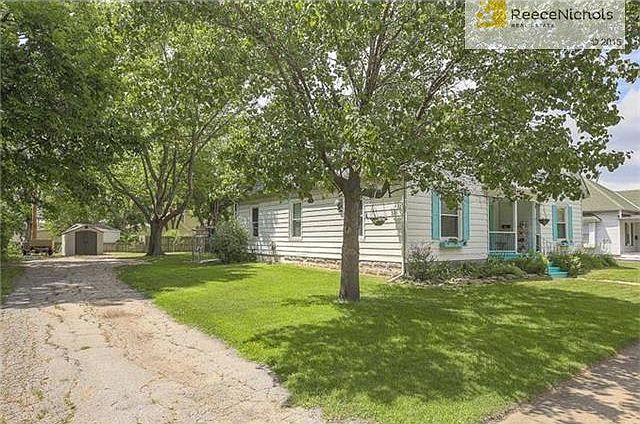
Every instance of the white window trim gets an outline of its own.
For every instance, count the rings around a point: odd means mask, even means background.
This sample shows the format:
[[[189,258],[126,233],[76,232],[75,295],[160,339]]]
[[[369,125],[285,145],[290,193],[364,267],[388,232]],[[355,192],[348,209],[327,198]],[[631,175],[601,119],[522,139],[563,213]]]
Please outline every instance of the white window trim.
[[[445,216],[451,216],[449,217],[457,216],[458,220],[458,233],[456,237],[459,241],[463,239],[462,232],[463,234],[463,227],[462,205],[458,204],[456,207],[457,214],[447,214],[443,213],[445,203],[443,199],[440,199],[440,214],[439,218],[440,222],[440,240],[445,241],[454,237],[450,236],[444,236],[443,233],[442,217]]]
[[[289,240],[302,240],[303,236],[302,221],[303,223],[303,209],[301,201],[291,201],[289,208]],[[300,236],[293,236],[293,221],[294,223],[293,214],[293,209],[295,204],[300,204]]]
[[[566,241],[568,240],[567,235],[568,231],[567,222],[568,224],[567,218],[567,214],[569,210],[567,206],[559,206],[558,205],[557,210],[558,221],[555,223],[556,227],[557,236],[557,240],[562,241]],[[559,225],[563,223],[565,230],[565,237],[560,237]],[[564,221],[560,221],[560,212],[561,208],[564,212]]]
[[[589,223],[587,224],[588,230],[588,239],[587,241],[589,246],[595,248],[596,244],[596,224],[595,222],[593,223]]]
[[[256,239],[260,237],[260,207],[258,206],[252,206],[250,212],[251,233],[251,238]],[[257,235],[254,234],[254,226],[253,213],[254,209],[258,209],[257,224]]]
[[[362,234],[359,233],[359,241],[364,241],[366,238],[366,208],[365,210],[366,205],[364,201],[362,200],[361,199],[362,213],[360,221],[360,225],[362,229]]]

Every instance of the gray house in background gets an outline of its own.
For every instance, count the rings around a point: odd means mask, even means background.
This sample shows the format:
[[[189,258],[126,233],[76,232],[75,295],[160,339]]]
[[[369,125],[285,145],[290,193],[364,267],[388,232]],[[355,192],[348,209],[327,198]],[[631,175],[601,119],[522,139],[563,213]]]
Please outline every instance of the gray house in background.
[[[597,183],[590,181],[585,181],[590,195],[583,200],[582,207],[583,214],[582,223],[583,236],[583,247],[592,248],[615,255],[640,253],[640,190],[613,191]]]

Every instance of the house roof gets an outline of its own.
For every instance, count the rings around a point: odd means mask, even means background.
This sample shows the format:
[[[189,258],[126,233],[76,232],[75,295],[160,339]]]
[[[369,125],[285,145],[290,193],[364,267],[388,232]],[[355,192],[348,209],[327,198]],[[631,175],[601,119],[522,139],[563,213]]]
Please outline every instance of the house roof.
[[[74,224],[62,233],[62,234],[66,234],[79,230],[83,229],[87,229],[94,230],[100,232],[105,232],[105,230],[93,224],[88,224],[76,223],[78,224]]]
[[[594,215],[587,215],[583,217],[582,222],[585,223],[597,223],[602,221],[598,216]]]
[[[629,190],[617,191],[617,193],[621,195],[634,204],[640,208],[640,189],[635,189],[637,190]]]
[[[583,212],[587,213],[592,212],[615,211],[622,210],[636,212],[640,212],[640,207],[636,203],[631,201],[621,192],[616,192],[605,187],[593,181],[585,180],[586,186],[589,192],[589,196],[583,200],[582,204]],[[632,190],[635,192],[640,192],[640,190]]]

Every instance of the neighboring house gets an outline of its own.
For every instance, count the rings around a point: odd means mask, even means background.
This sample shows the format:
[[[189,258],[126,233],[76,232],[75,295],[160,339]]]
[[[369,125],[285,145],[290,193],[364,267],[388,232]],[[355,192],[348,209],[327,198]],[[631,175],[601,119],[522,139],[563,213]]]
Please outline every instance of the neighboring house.
[[[103,243],[113,243],[117,242],[120,238],[121,232],[117,229],[101,223],[93,225],[97,228],[101,229],[103,233]]]
[[[172,237],[190,237],[194,236],[194,229],[200,227],[200,223],[191,210],[185,210],[184,212],[169,222],[163,232],[163,236]],[[144,233],[140,238],[143,242],[150,234],[150,226],[145,222]]]
[[[549,251],[558,246],[581,246],[581,207],[579,201],[562,201],[547,203],[528,201],[513,202],[490,194],[477,187],[457,208],[449,209],[436,192],[421,192],[413,194],[408,190],[400,188],[387,198],[363,200],[360,231],[360,261],[365,266],[401,269],[413,245],[429,245],[439,260],[482,260],[491,255],[510,256],[530,250]],[[295,198],[283,199],[254,197],[236,205],[236,217],[249,231],[251,249],[260,256],[296,261],[310,261],[336,264],[341,256],[342,234],[342,201],[337,195],[316,192],[312,203]]]
[[[615,255],[629,253],[640,252],[640,190],[614,191],[592,181],[585,181],[590,195],[582,201],[583,212],[583,246],[592,248]]]

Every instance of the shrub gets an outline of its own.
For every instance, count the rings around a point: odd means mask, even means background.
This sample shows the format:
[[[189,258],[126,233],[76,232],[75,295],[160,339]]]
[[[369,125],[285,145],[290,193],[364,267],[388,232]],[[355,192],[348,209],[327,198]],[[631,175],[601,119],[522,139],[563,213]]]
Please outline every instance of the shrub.
[[[414,281],[436,283],[445,282],[458,277],[483,278],[511,275],[522,278],[525,274],[520,268],[506,261],[495,258],[491,258],[484,262],[463,262],[437,261],[429,246],[416,246],[411,249],[408,257],[407,268],[407,272],[410,278]]]
[[[597,254],[587,251],[579,251],[574,254],[581,259],[585,271],[596,269],[600,269],[614,266],[618,266],[615,260],[611,255],[601,254]]]
[[[575,254],[565,253],[551,253],[549,256],[549,260],[557,266],[568,273],[569,276],[574,277],[583,273],[588,272],[584,269],[581,257]]]
[[[513,275],[519,277],[523,277],[525,274],[525,272],[513,264],[509,262],[499,258],[489,258],[487,261],[480,265],[478,269],[478,273],[477,277],[482,278],[493,277],[498,276]]]
[[[212,251],[221,259],[223,263],[230,263],[246,261],[251,259],[251,255],[248,251],[248,231],[234,219],[219,222],[216,227],[212,242]]]
[[[412,247],[409,253],[407,263],[407,273],[412,280],[420,282],[429,282],[436,283],[448,281],[460,275],[460,267],[455,266],[447,261],[437,261],[431,250],[430,246],[421,245]]]
[[[574,277],[578,275],[587,273],[591,270],[617,266],[615,259],[611,255],[601,254],[597,254],[586,251],[578,251],[573,253],[553,253],[549,255],[549,258],[555,265],[568,272],[569,276]]]
[[[606,267],[617,267],[618,265],[617,261],[616,260],[612,255],[607,254],[603,254],[601,255],[600,255],[603,261],[606,265]]]
[[[523,271],[530,274],[535,274],[542,275],[546,274],[548,264],[548,260],[543,254],[539,252],[530,251],[512,260],[511,263],[516,266]]]

